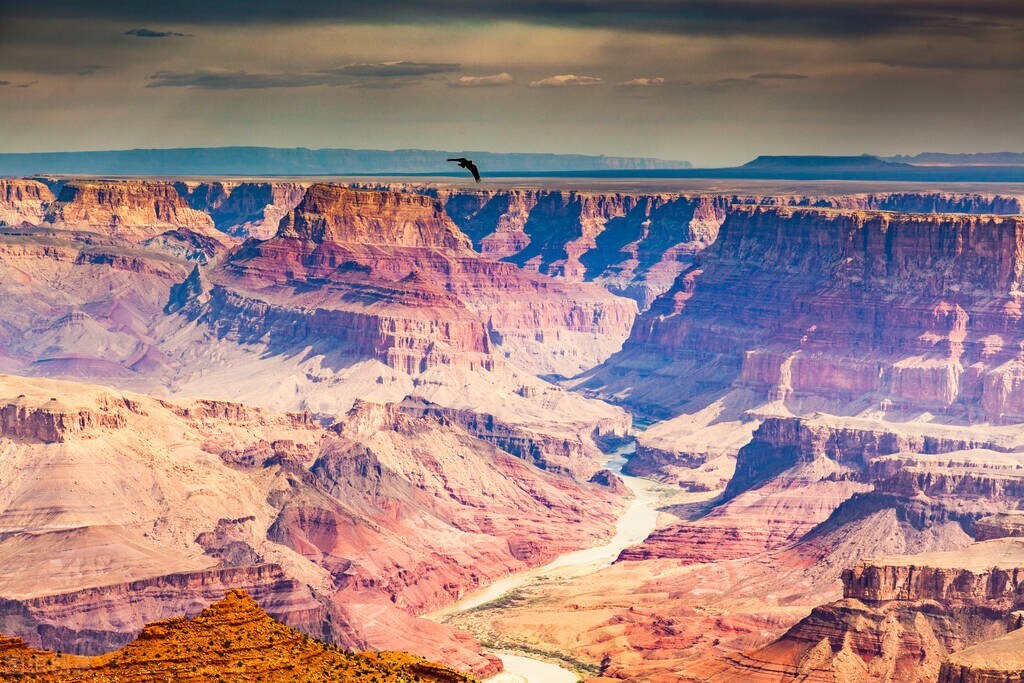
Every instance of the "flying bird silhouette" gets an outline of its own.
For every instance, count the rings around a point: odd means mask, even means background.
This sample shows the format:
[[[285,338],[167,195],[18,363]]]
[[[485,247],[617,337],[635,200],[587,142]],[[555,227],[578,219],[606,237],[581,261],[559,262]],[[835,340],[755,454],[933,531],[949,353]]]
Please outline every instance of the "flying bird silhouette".
[[[458,162],[458,164],[461,168],[468,169],[472,174],[476,182],[479,183],[481,178],[477,167],[473,162],[473,161],[466,158],[448,158],[447,161],[452,162]]]

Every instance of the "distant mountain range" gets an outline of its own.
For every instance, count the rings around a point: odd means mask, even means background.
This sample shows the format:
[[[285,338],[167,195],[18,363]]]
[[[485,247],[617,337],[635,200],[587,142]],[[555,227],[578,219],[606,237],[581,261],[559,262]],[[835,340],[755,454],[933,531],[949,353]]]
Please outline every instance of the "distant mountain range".
[[[473,159],[485,175],[492,171],[522,173],[604,170],[612,171],[692,168],[688,162],[647,158],[525,153],[508,154],[477,151],[450,151],[415,149],[392,150],[279,148],[265,147],[212,147],[208,148],[143,149],[104,151],[0,154],[0,175],[15,176],[34,174],[147,175],[226,175],[259,176],[390,174],[463,174],[447,158],[464,156]]]
[[[450,157],[469,157],[476,162],[485,178],[490,177],[690,178],[950,182],[1005,182],[1024,183],[1024,153],[949,154],[931,153],[908,156],[761,156],[741,166],[725,168],[693,168],[689,162],[649,158],[525,153],[509,154],[476,151],[319,149],[255,147],[216,147],[10,154],[0,154],[0,176],[24,176],[36,174],[132,176],[300,176],[390,175],[465,176],[464,172],[445,160]]]
[[[981,165],[987,165],[996,166],[1001,165],[1024,166],[1024,152],[998,152],[992,153],[954,154],[944,153],[924,153],[912,156],[902,155],[882,158],[887,161],[924,165],[954,165],[958,166]]]

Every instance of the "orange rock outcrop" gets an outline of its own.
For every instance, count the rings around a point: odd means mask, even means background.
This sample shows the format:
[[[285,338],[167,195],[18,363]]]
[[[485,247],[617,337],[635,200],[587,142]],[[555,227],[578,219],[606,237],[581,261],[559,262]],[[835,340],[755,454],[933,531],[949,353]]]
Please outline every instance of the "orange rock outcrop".
[[[331,681],[470,683],[473,679],[454,670],[402,652],[351,653],[312,639],[269,617],[244,590],[230,590],[224,597],[191,619],[175,618],[148,624],[135,640],[120,650],[93,657],[84,657],[32,649],[17,639],[0,637],[0,680],[17,680],[44,683],[162,683],[173,680],[198,683],[216,680],[273,683],[295,682],[312,683]]]

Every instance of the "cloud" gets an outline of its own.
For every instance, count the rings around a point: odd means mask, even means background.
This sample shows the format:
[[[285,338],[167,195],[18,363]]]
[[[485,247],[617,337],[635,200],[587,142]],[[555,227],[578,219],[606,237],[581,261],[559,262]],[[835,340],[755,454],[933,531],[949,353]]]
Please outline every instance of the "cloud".
[[[170,31],[157,31],[146,28],[136,28],[124,32],[123,35],[144,38],[156,38],[179,37],[188,37],[192,34]]]
[[[159,71],[150,75],[147,87],[151,88],[166,87],[187,87],[201,89],[220,90],[307,87],[328,84],[331,79],[323,74],[281,73],[253,73],[239,70],[235,71],[224,69],[200,69],[192,71]]]
[[[484,76],[463,76],[453,81],[449,81],[448,85],[454,87],[492,87],[509,85],[514,82],[513,76],[506,72]]]
[[[776,72],[763,72],[750,75],[749,78],[755,80],[803,80],[808,78],[808,76],[798,73]]]
[[[663,77],[655,77],[651,78],[645,77],[641,77],[617,83],[617,87],[628,88],[642,88],[663,86],[666,82]]]
[[[231,90],[285,88],[299,88],[319,86],[345,86],[367,88],[382,88],[401,87],[414,84],[433,76],[458,70],[460,64],[398,61],[388,62],[353,64],[329,69],[289,72],[250,72],[242,70],[216,69],[208,68],[189,71],[157,71],[149,76],[148,88],[169,87],[183,87],[212,90]]]
[[[11,81],[7,80],[0,80],[0,87],[27,88],[28,88],[38,83],[37,80],[19,83],[15,83]]]
[[[604,82],[602,78],[587,76],[582,76],[571,74],[557,75],[531,82],[528,87],[535,88],[572,87],[600,85]]]

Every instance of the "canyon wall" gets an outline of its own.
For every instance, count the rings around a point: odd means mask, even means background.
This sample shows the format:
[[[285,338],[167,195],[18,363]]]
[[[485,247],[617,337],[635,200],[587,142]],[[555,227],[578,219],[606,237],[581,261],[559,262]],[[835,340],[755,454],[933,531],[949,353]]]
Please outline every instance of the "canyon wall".
[[[221,236],[209,215],[191,208],[170,182],[144,181],[76,181],[64,184],[57,199],[48,205],[42,222],[57,226],[90,231],[124,239],[131,242],[139,242],[176,228],[186,228],[196,233],[213,237]]]
[[[46,207],[56,198],[46,185],[38,181],[25,179],[0,179],[0,225],[19,226],[26,223],[32,225],[36,225],[42,222]]]
[[[214,286],[211,301],[183,309],[186,314],[212,325],[220,336],[234,330],[252,331],[255,339],[268,334],[272,344],[299,344],[305,339],[330,339],[341,334],[353,354],[363,354],[412,373],[437,364],[451,364],[464,355],[490,352],[492,342],[504,347],[505,355],[528,369],[569,374],[608,355],[626,335],[636,312],[634,303],[610,295],[594,285],[571,286],[479,256],[436,200],[413,194],[361,191],[328,185],[312,185],[301,203],[283,218],[275,238],[262,242],[248,241],[208,275]],[[567,354],[568,339],[579,344],[578,350]]]
[[[855,211],[756,207],[733,210],[722,225],[718,239],[638,321],[622,352],[593,374],[584,387],[611,394],[621,386],[646,384],[627,399],[638,407],[670,414],[682,404],[679,398],[738,387],[754,389],[766,400],[782,401],[799,411],[804,404],[838,409],[857,400],[886,411],[926,409],[977,419],[1016,421],[1024,418],[1024,406],[1016,388],[1021,362],[1016,347],[1024,219],[1016,217],[904,214]]]

